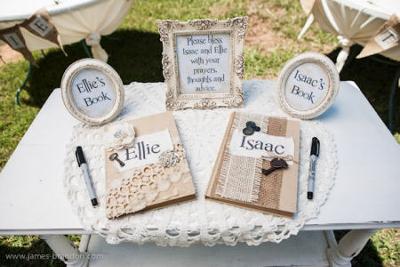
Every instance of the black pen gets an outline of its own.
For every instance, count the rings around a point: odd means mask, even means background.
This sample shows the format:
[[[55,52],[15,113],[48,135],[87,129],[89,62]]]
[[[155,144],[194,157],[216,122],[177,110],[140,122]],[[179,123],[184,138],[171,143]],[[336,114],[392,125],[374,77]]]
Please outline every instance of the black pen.
[[[93,207],[97,207],[98,203],[95,191],[93,185],[92,180],[90,176],[88,166],[86,160],[84,156],[83,151],[81,146],[77,146],[75,153],[78,165],[82,171],[84,179],[85,184]]]
[[[316,162],[319,156],[320,148],[320,143],[317,137],[313,137],[312,140],[310,155],[310,163],[309,172],[308,183],[307,198],[311,200],[313,199],[314,193],[315,182],[316,168]]]

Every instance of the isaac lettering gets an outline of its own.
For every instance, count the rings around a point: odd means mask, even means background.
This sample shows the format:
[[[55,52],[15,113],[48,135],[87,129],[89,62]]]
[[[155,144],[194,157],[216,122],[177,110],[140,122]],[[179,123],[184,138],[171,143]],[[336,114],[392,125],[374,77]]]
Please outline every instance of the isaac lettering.
[[[325,97],[328,92],[329,80],[325,71],[318,65],[314,63],[308,63],[308,62],[300,65],[295,68],[290,74],[285,86],[285,93],[289,104],[299,110],[307,110],[319,104]]]
[[[252,139],[244,135],[243,134],[242,141],[240,147],[244,148],[247,150],[263,150],[268,152],[272,152],[278,155],[283,155],[285,152],[285,146],[281,144],[278,144],[266,143],[260,140],[258,140]]]
[[[260,158],[264,156],[270,156],[272,155],[284,157],[289,155],[290,156],[294,156],[294,143],[293,138],[289,137],[279,136],[270,135],[262,132],[256,132],[249,136],[243,134],[242,131],[236,129],[233,133],[230,144],[230,153],[233,155],[247,157]]]
[[[320,90],[323,90],[325,86],[325,83],[322,78],[318,79],[314,79],[313,77],[306,75],[308,74],[301,73],[299,69],[296,69],[296,72],[294,76],[295,80],[308,84],[314,88],[316,88]]]
[[[293,86],[290,92],[294,95],[302,98],[308,101],[312,104],[315,104],[315,96],[316,98],[314,91],[310,90],[303,89],[304,87],[305,86],[301,87],[297,84],[301,83],[305,84],[312,88],[315,88],[319,90],[324,90],[325,86],[325,82],[322,78],[316,79],[310,75],[303,73],[298,69],[296,69],[294,76],[295,81],[300,82],[298,83],[293,85]]]

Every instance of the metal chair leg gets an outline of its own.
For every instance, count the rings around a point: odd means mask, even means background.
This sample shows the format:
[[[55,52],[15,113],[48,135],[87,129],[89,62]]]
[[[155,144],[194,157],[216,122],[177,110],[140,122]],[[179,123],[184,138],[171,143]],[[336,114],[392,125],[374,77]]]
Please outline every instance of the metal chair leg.
[[[312,14],[310,14],[307,19],[303,27],[298,35],[297,40],[298,40],[302,39],[304,35],[310,27],[314,21],[314,15]]]
[[[397,90],[400,85],[400,69],[399,67],[396,71],[394,79],[392,85],[389,101],[388,117],[389,130],[392,132],[394,131],[396,125],[395,111],[396,113],[395,104]]]
[[[32,69],[32,65],[30,62],[29,65],[28,71],[26,75],[24,80],[21,85],[16,91],[15,96],[15,101],[16,105],[20,106],[20,94],[25,87],[27,83],[31,76]]]
[[[85,54],[90,58],[91,58],[93,57],[84,39],[81,41],[81,45],[82,44]]]

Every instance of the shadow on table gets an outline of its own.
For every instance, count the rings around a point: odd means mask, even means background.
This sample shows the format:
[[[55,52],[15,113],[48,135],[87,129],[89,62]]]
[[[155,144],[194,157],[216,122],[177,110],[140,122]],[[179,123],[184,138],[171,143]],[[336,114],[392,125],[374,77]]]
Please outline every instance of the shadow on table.
[[[351,49],[349,57],[340,75],[341,80],[353,80],[358,86],[384,122],[388,126],[389,99],[396,71],[400,70],[400,62],[396,62],[379,55],[376,55],[361,59],[355,59],[356,55],[361,51],[362,47],[358,45],[353,45]],[[400,94],[398,91],[394,107],[395,111],[394,130],[396,132],[400,132],[400,127],[398,118],[400,118]],[[335,62],[340,49],[336,49],[327,55],[329,57]]]
[[[0,245],[0,266],[15,267],[41,267],[45,266],[54,267],[61,267],[66,265],[60,260],[57,257],[51,250],[43,240],[37,239],[29,246],[23,247],[15,247],[3,245]]]
[[[119,30],[110,35],[103,38],[101,43],[103,47],[109,55],[108,63],[118,72],[125,84],[135,81],[142,82],[156,82],[163,81],[161,61],[162,47],[158,33],[145,32],[130,30]],[[70,64],[79,59],[87,57],[84,51],[82,43],[77,43],[64,47],[69,57],[65,57],[63,53],[58,49],[51,50],[43,57],[38,60],[39,68],[33,68],[32,75],[27,88],[30,97],[29,100],[24,100],[23,104],[37,106],[41,107],[54,88],[59,88],[62,76],[65,70]]]

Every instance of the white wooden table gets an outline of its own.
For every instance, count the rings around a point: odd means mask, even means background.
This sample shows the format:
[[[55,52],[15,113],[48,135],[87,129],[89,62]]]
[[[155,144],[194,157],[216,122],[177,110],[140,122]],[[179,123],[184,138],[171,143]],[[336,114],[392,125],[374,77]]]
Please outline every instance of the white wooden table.
[[[113,246],[107,244],[98,236],[83,236],[79,251],[70,245],[63,234],[91,234],[82,228],[78,218],[73,212],[63,190],[63,162],[66,146],[72,133],[72,128],[77,122],[66,110],[63,106],[59,89],[54,90],[13,153],[0,175],[0,235],[22,235],[33,234],[40,235],[58,255],[63,255],[69,265],[82,266],[87,263],[87,257],[80,257],[80,252],[94,254],[89,262],[91,266],[162,266],[210,266],[283,266],[296,264],[298,266],[350,266],[350,261],[363,247],[375,229],[394,227],[400,227],[400,210],[397,206],[400,202],[400,147],[364,96],[353,82],[342,82],[340,92],[334,105],[318,119],[334,134],[338,149],[339,167],[335,185],[318,218],[309,221],[298,236],[286,240],[279,244],[266,244],[256,247],[239,246],[233,247],[218,246],[211,248],[196,246],[189,248],[162,248],[151,245],[140,246],[129,244]],[[332,229],[353,229],[337,245],[333,235]]]

